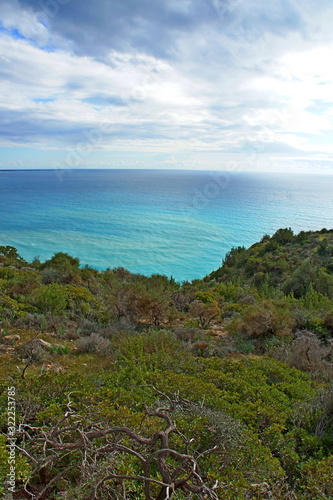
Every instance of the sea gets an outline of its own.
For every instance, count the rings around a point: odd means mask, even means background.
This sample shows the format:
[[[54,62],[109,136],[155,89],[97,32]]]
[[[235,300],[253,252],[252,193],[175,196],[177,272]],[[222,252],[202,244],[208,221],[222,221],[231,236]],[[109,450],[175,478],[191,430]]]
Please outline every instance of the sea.
[[[163,274],[180,282],[201,278],[218,268],[227,252],[234,246],[250,246],[267,234],[272,235],[278,228],[291,227],[294,232],[333,228],[333,175],[319,175],[208,171],[170,170],[122,170],[75,169],[71,170],[30,170],[0,171],[0,245],[10,245],[17,248],[22,257],[29,261],[37,257],[43,262],[57,252],[65,252],[80,259],[80,263],[101,270],[123,267],[132,272],[146,275]]]

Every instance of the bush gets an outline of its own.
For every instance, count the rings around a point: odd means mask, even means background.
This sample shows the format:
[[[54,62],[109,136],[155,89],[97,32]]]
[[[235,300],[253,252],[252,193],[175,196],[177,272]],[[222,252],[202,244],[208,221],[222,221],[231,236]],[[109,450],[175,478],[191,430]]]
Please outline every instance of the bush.
[[[54,254],[54,256],[43,264],[43,268],[50,267],[61,269],[65,269],[70,268],[78,269],[80,264],[79,258],[75,258],[66,253],[62,252],[59,252]]]
[[[67,304],[67,293],[65,288],[61,284],[53,283],[48,285],[42,285],[39,289],[37,294],[36,303],[37,308],[43,313],[48,312],[55,314],[63,314],[66,308]]]
[[[79,265],[80,263],[78,258],[74,258],[67,254],[62,252],[57,253],[50,259],[40,266],[43,270],[43,281],[45,284],[55,282],[64,284],[75,283],[80,283],[79,272]]]
[[[325,328],[327,328],[328,331],[331,337],[333,336],[333,310],[330,310],[330,311],[326,313],[323,319],[323,324]]]
[[[318,462],[313,459],[309,460],[305,465],[302,472],[305,476],[307,485],[306,484],[304,498],[310,500],[314,499],[327,500],[331,500],[333,496],[333,457],[327,457]]]
[[[37,363],[42,361],[46,361],[49,357],[49,353],[51,345],[47,342],[46,342],[41,339],[33,339],[23,344],[21,344],[17,347],[16,352],[26,363],[30,364]]]
[[[324,377],[325,373],[327,377],[333,376],[333,364],[330,360],[332,353],[332,346],[324,344],[314,333],[305,330],[297,333],[295,339],[290,346],[284,349],[284,354],[280,354],[280,358],[291,366],[293,366],[304,371],[315,372]]]
[[[199,328],[189,327],[178,327],[173,329],[173,331],[177,338],[183,342],[192,342],[198,338],[202,332],[203,331]]]
[[[109,340],[103,337],[97,333],[92,333],[90,336],[82,337],[76,340],[75,345],[78,352],[85,353],[97,353],[101,355],[106,355],[110,353],[110,348],[111,344]]]
[[[62,283],[64,282],[62,273],[58,270],[54,268],[47,268],[43,270],[42,275],[42,284],[47,285],[47,284],[56,283]]]
[[[100,327],[100,325],[96,322],[85,319],[82,319],[78,324],[78,332],[82,335],[83,335],[87,336],[92,334],[93,333],[99,333]]]
[[[52,345],[52,346],[49,350],[51,354],[59,355],[68,354],[70,350],[69,346],[64,345],[60,345],[56,344],[57,345]]]
[[[36,330],[41,330],[46,328],[46,323],[47,325],[46,319],[44,315],[27,313],[25,316],[16,320],[15,324],[19,327]]]
[[[276,232],[272,237],[271,239],[279,244],[285,244],[290,242],[293,238],[293,230],[292,232],[291,228],[284,228],[276,231]]]

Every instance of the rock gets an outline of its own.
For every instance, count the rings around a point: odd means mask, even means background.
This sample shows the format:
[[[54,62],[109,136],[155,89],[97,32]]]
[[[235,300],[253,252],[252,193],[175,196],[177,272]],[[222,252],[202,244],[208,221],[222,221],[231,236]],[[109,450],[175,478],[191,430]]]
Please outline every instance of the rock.
[[[10,346],[16,344],[20,339],[21,338],[20,335],[15,334],[13,335],[7,335],[2,338],[1,339],[1,343]]]
[[[49,351],[52,346],[52,344],[42,339],[33,339],[31,340],[30,340],[24,344],[24,347],[37,348],[42,348]]]
[[[0,345],[0,353],[5,354],[14,354],[15,350],[14,348],[6,345]]]
[[[36,346],[39,345],[39,346],[48,350],[52,347],[52,345],[51,343],[41,339],[33,339],[32,341]]]

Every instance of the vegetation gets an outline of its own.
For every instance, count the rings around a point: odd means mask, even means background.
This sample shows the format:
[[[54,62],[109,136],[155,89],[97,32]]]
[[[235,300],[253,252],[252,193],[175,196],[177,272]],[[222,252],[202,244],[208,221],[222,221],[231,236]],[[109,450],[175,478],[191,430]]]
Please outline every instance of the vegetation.
[[[142,276],[120,268],[100,272],[87,266],[81,268],[79,260],[59,252],[46,262],[26,262],[12,246],[0,246],[0,365],[1,378],[0,492],[10,498],[81,500],[114,499],[130,500],[257,499],[329,500],[333,498],[333,229],[295,234],[289,229],[280,229],[271,238],[267,235],[249,249],[238,247],[228,253],[220,268],[201,280],[179,283],[162,275]],[[15,399],[15,488],[9,490],[8,475],[11,448],[5,445],[13,430],[9,423],[10,398]]]

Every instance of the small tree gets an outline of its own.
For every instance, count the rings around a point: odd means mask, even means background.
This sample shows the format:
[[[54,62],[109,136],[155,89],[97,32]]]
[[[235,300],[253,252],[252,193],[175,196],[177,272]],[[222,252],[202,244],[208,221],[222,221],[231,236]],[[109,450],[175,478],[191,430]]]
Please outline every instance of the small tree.
[[[215,319],[219,316],[220,312],[216,301],[206,304],[198,300],[192,302],[190,311],[192,315],[198,319],[199,323],[202,328],[207,328],[211,323]]]
[[[11,246],[0,246],[0,255],[3,255],[11,259],[21,259],[21,257],[18,253],[16,248]]]
[[[276,231],[276,232],[272,237],[271,239],[279,244],[284,244],[288,243],[293,240],[294,234],[291,228],[290,227],[288,228],[282,228]]]

